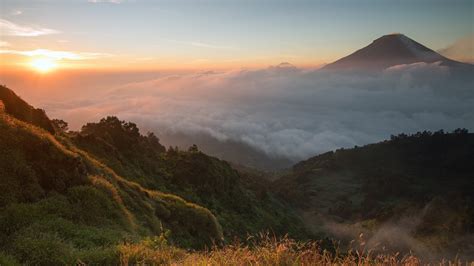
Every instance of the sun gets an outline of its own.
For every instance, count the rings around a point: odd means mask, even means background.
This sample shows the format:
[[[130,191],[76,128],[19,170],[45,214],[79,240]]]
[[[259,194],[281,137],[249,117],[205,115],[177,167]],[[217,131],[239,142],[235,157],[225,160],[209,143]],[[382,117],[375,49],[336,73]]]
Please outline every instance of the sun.
[[[47,58],[37,58],[39,59],[35,59],[30,62],[29,65],[35,70],[42,73],[46,73],[51,71],[57,68],[57,63],[55,60]]]

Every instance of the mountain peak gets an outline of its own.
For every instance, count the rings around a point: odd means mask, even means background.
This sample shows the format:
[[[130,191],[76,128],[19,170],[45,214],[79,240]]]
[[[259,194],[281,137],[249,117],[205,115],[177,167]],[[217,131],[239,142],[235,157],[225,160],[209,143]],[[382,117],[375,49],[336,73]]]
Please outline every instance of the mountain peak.
[[[405,35],[401,33],[392,33],[390,34],[384,35],[374,40],[372,43],[383,42],[403,42],[404,44],[413,43],[419,44],[421,46],[428,50],[432,50],[428,48],[410,38]]]
[[[440,61],[445,65],[456,65],[463,64],[444,57],[436,52],[406,36],[400,33],[393,33],[379,37],[367,46],[345,57],[325,66],[324,69],[341,70],[382,70],[391,66],[402,64],[410,64],[419,62],[432,63]]]
[[[409,38],[404,35],[405,34],[399,33],[391,33],[389,34],[384,35],[377,39],[377,40],[383,38],[398,38],[402,37]]]

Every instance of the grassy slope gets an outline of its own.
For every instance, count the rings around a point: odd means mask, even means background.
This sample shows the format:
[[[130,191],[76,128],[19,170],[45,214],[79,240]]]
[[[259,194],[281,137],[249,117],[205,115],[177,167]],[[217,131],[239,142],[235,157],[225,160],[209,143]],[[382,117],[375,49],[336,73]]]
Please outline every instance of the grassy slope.
[[[228,240],[237,237],[246,238],[248,233],[253,234],[263,231],[268,230],[280,235],[289,234],[294,237],[304,238],[308,236],[301,222],[286,205],[274,197],[272,193],[268,190],[269,184],[259,177],[248,174],[243,174],[236,171],[226,162],[206,155],[195,148],[185,151],[180,151],[172,149],[165,150],[154,137],[140,135],[134,124],[122,122],[112,116],[97,123],[90,123],[83,127],[82,132],[69,134],[74,144],[91,154],[123,176],[150,189],[157,189],[178,195],[186,200],[194,202],[211,210],[216,216],[223,228],[224,234]]]
[[[120,249],[121,265],[128,265],[142,264],[151,265],[273,265],[376,265],[471,265],[473,261],[456,258],[452,260],[428,260],[409,254],[405,255],[387,252],[376,254],[366,248],[362,241],[347,252],[329,252],[321,248],[317,242],[300,242],[287,238],[275,238],[264,235],[256,235],[247,246],[237,243],[208,251],[199,251],[189,252],[164,245],[157,245],[150,241],[144,241],[138,244],[128,245],[122,245]]]
[[[53,135],[39,121],[54,126],[44,113],[27,104],[7,88],[2,87],[2,101],[8,107],[0,110],[0,248],[0,265],[11,259],[32,264],[60,264],[81,261],[85,262],[116,263],[120,253],[119,242],[133,243],[147,237],[159,236],[175,246],[201,248],[223,239],[222,226],[228,240],[238,237],[245,238],[250,234],[268,230],[280,235],[288,233],[293,236],[302,238],[307,236],[301,221],[281,202],[268,191],[269,183],[248,174],[240,174],[225,162],[206,155],[194,148],[188,151],[166,150],[154,135],[141,136],[134,123],[126,123],[115,118],[108,118],[103,121],[86,125],[80,133],[65,133],[58,128],[51,131],[58,131]],[[32,119],[32,113],[42,113],[40,120]]]
[[[173,195],[145,189],[136,183],[124,179],[108,167],[92,158],[85,152],[71,145],[64,145],[53,136],[44,130],[21,121],[3,113],[0,117],[0,192],[0,250],[13,256],[20,261],[30,263],[54,264],[71,263],[79,258],[83,261],[115,259],[115,244],[125,241],[134,241],[148,235],[159,235],[168,228],[172,232],[171,241],[190,247],[202,247],[222,237],[220,226],[210,211]]]
[[[42,109],[37,109],[33,107],[19,97],[11,90],[4,86],[0,85],[0,100],[2,103],[4,111],[22,121],[27,122],[42,128],[50,132],[50,133],[54,133],[54,129],[50,121]]]

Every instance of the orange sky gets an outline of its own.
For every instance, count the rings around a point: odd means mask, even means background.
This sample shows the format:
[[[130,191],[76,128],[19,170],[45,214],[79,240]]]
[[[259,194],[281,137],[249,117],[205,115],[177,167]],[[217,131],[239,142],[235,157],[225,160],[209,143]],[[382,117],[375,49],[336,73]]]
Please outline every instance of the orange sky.
[[[443,49],[460,60],[473,58],[472,9],[472,0],[433,1],[426,5],[423,1],[375,1],[365,0],[357,2],[347,1],[274,1],[270,4],[263,1],[195,1],[185,0],[181,1],[103,0],[99,1],[81,0],[60,1],[56,0],[31,1],[3,0],[0,11],[0,66],[2,71],[27,69],[44,75],[66,69],[124,71],[203,70],[220,70],[234,68],[260,68],[287,62],[299,67],[317,67],[335,60],[367,45],[374,39],[391,32],[400,32],[435,50]],[[467,40],[457,46],[464,50],[451,48],[457,40]]]

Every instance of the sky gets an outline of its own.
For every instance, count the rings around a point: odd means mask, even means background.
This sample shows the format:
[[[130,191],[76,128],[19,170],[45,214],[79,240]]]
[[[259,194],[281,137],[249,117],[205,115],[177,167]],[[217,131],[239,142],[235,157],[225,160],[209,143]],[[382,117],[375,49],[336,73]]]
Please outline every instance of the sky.
[[[28,68],[46,72],[51,68],[106,69],[138,71],[149,70],[204,69],[221,69],[262,67],[288,61],[299,67],[315,67],[331,62],[368,44],[373,40],[385,34],[400,32],[435,50],[447,49],[458,41],[468,42],[468,52],[447,50],[459,59],[465,57],[472,60],[473,12],[473,0],[376,0],[323,0],[319,1],[291,0],[219,0],[208,1],[200,0],[175,0],[171,1],[145,0],[2,0],[0,4],[0,65],[3,69]]]
[[[0,83],[9,87],[29,103],[46,111],[50,118],[65,119],[73,130],[79,130],[82,125],[111,115],[137,123],[143,132],[154,131],[166,146],[202,138],[208,147],[199,146],[205,151],[213,149],[224,155],[228,150],[220,144],[233,141],[273,158],[283,158],[295,162],[326,151],[381,141],[393,134],[442,129],[449,131],[459,128],[474,129],[474,74],[459,73],[437,62],[432,63],[420,62],[390,67],[376,74],[325,73],[318,68],[364,47],[385,34],[401,33],[452,59],[474,63],[474,0],[464,0],[313,0],[239,0],[175,0],[171,1],[133,0],[0,0]],[[242,158],[253,158],[244,153]]]

